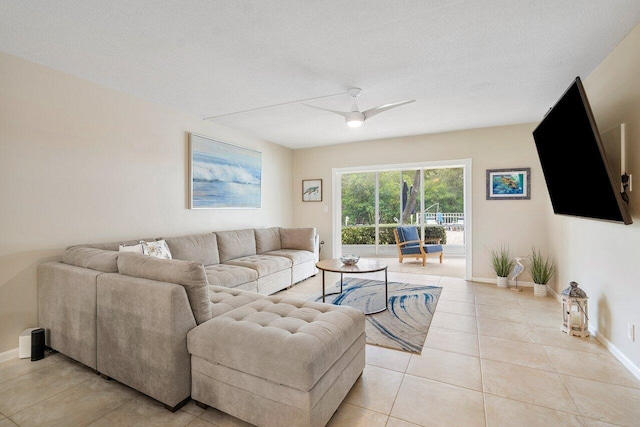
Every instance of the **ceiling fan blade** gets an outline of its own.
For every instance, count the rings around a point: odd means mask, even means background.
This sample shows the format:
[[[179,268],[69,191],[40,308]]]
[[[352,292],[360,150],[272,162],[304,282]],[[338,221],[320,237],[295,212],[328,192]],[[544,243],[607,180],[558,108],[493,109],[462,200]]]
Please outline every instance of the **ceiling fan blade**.
[[[396,107],[410,103],[415,102],[413,98],[412,100],[406,100],[388,104],[366,110],[363,113],[366,120],[373,116],[380,113]]]
[[[331,112],[340,115],[346,118],[349,113],[340,111],[332,110],[315,106],[303,103],[305,106],[316,109]]]

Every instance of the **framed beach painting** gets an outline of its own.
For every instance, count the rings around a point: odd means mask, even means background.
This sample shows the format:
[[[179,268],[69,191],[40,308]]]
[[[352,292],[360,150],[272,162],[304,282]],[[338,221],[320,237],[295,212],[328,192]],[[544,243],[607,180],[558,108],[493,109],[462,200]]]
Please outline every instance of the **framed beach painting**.
[[[486,200],[507,200],[530,199],[530,168],[513,168],[509,169],[490,169],[486,171]]]
[[[302,180],[302,202],[322,202],[322,179],[312,179],[308,180]]]
[[[206,137],[198,134],[189,133],[190,175],[190,209],[240,208],[261,208],[261,156],[260,152]]]

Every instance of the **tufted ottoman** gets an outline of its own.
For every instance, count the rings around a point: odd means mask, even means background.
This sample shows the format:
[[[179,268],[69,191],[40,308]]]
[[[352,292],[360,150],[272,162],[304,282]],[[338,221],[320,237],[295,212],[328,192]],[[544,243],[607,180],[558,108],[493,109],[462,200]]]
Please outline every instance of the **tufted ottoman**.
[[[259,426],[325,426],[364,369],[365,363],[365,315],[356,309],[277,296],[271,296],[249,303],[202,324],[191,330],[187,336],[188,350],[191,355],[192,383],[192,399]]]

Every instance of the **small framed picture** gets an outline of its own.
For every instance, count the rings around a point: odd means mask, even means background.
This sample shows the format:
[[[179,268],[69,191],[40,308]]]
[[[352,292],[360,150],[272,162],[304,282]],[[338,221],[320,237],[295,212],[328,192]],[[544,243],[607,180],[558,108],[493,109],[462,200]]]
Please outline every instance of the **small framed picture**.
[[[302,180],[302,202],[322,202],[322,179],[313,179],[309,180]]]
[[[505,200],[530,199],[530,168],[513,168],[509,169],[488,169],[486,172],[486,200]]]

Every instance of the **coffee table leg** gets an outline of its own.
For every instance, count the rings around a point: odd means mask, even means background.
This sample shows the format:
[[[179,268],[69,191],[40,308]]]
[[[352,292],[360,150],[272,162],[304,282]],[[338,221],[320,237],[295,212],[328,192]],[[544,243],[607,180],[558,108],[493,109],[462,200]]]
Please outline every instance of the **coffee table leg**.
[[[385,278],[385,306],[381,309],[369,312],[366,312],[363,314],[368,315],[375,314],[379,313],[388,309],[388,279],[387,268],[384,268]]]
[[[385,275],[385,307],[388,308],[388,281],[387,268],[384,269]]]
[[[343,291],[343,274],[341,271],[340,276],[340,293],[344,292]]]
[[[325,270],[322,270],[322,301],[324,304],[325,300]]]

